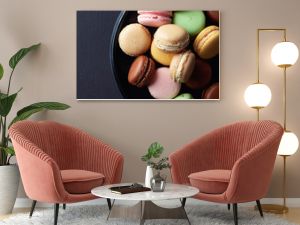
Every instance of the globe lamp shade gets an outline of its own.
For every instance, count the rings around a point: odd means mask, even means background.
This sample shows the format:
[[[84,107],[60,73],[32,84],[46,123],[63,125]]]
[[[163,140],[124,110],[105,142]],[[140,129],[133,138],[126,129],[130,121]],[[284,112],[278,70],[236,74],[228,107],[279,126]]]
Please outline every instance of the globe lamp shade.
[[[270,88],[266,85],[261,83],[254,83],[256,84],[249,85],[245,91],[244,96],[245,101],[246,103],[249,107],[258,109],[266,107],[270,102],[272,96]]]
[[[282,42],[278,43],[272,48],[271,55],[272,62],[277,66],[282,67],[287,67],[291,66],[295,64],[298,58],[299,54],[298,48],[297,47],[294,43],[290,42]]]
[[[278,151],[278,155],[288,156],[293,155],[297,151],[299,146],[299,142],[297,137],[293,132],[289,131],[285,131],[281,139],[281,140]]]

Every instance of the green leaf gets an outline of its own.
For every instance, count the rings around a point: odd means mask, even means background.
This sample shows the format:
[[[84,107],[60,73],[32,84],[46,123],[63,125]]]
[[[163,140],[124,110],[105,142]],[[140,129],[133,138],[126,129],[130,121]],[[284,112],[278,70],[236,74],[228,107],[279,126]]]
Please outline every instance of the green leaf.
[[[26,107],[25,107],[17,112],[18,117],[19,116],[24,113],[28,111],[30,111],[34,109],[40,109],[57,110],[64,110],[70,108],[70,106],[69,105],[57,102],[39,102],[30,105]]]
[[[142,156],[141,155],[141,160],[144,161],[146,161],[149,166],[153,165],[153,163],[156,164],[150,160],[154,157],[155,158],[159,158],[163,151],[164,151],[164,148],[160,143],[156,142],[155,142],[151,144],[148,149],[147,154],[146,154]]]
[[[34,50],[40,46],[40,43],[33,45],[27,48],[23,48],[19,50],[16,54],[12,56],[9,62],[10,67],[14,70],[17,65],[22,59],[24,57],[31,51]]]
[[[2,79],[4,72],[3,66],[0,64],[0,81]]]
[[[1,147],[4,152],[8,155],[14,156],[15,154],[14,148],[12,146],[10,147]]]
[[[56,102],[38,102],[40,103],[35,103],[23,108],[17,112],[17,116],[13,119],[9,126],[10,127],[13,123],[24,120],[28,118],[32,115],[38,112],[45,110],[64,110],[70,108],[70,106],[62,103]]]
[[[155,158],[159,158],[163,151],[164,151],[164,147],[159,143],[157,142],[155,142],[151,144],[148,149],[148,155]]]
[[[1,93],[0,104],[0,115],[4,117],[7,116],[10,111],[15,100],[17,96],[17,93],[16,93],[14,94],[13,94],[9,96],[2,94]]]
[[[150,160],[150,156],[147,154],[141,157],[142,162],[143,161],[147,161]]]
[[[1,93],[0,94],[0,99],[2,99],[8,96],[6,95],[8,94]]]
[[[45,110],[41,108],[36,108],[38,109],[33,109],[26,112],[25,112],[19,116],[16,116],[11,122],[9,126],[9,129],[11,125],[19,121],[20,121],[24,120],[28,118],[32,115],[36,113]]]

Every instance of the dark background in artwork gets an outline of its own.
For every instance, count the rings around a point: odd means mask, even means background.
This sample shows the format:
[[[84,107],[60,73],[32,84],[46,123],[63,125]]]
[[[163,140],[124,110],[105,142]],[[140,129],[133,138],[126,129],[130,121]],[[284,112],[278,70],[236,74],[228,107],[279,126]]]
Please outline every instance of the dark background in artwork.
[[[111,37],[115,22],[120,12],[118,11],[78,11],[77,14],[77,99],[121,99],[123,98],[119,90],[115,81],[110,62],[109,53]]]

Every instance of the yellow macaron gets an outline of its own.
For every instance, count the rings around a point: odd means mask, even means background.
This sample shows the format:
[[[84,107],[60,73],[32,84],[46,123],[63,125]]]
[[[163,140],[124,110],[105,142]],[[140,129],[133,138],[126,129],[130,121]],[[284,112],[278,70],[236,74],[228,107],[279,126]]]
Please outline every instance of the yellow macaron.
[[[219,54],[219,27],[217,26],[213,26],[213,25],[205,28],[198,34],[194,42],[193,46],[195,51],[201,58],[205,59],[209,59],[214,57]]]
[[[154,42],[152,42],[151,47],[151,55],[154,60],[163,65],[168,66],[169,66],[171,62],[173,57],[176,53],[168,52],[161,50],[155,46]]]

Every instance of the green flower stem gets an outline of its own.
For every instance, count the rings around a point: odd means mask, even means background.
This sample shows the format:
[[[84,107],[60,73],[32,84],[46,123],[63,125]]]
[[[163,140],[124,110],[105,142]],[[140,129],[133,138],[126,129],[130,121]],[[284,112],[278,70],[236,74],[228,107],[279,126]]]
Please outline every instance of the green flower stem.
[[[2,120],[2,134],[1,143],[1,147],[7,147],[6,136],[6,117],[4,117],[4,123]],[[1,164],[4,165],[6,164],[7,158],[6,153],[5,155],[4,151],[2,151],[2,160]]]
[[[1,154],[0,155],[0,166],[3,165],[2,162],[3,156],[3,152],[1,148],[0,150]],[[0,132],[1,134],[2,124],[2,115],[0,118]],[[0,144],[0,149],[2,145],[2,141]]]
[[[13,68],[10,75],[9,82],[7,92],[7,96],[9,96],[10,86],[11,86],[11,82],[14,71],[14,70]]]
[[[2,126],[2,115],[0,118],[0,132],[1,134]]]
[[[1,117],[1,126],[2,132],[1,143],[1,147],[7,147],[8,143],[7,142],[8,138],[6,138],[6,132],[7,118],[5,117]],[[6,165],[7,163],[7,157],[6,153],[2,150],[1,152],[1,156],[0,165]],[[14,69],[13,68],[10,74],[8,86],[7,91],[7,96],[9,96],[10,89],[11,85],[12,77],[14,73]]]

